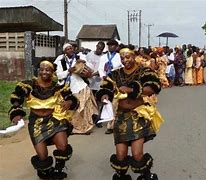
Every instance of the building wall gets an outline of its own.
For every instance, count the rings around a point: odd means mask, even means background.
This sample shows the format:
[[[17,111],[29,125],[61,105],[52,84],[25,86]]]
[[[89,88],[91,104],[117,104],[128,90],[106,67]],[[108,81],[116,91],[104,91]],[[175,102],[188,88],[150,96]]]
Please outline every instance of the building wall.
[[[36,34],[35,37],[35,57],[56,57],[56,41],[55,37],[46,35],[47,34]]]
[[[47,57],[55,57],[56,55],[56,49],[54,48],[48,47],[44,47],[36,46],[35,49],[35,57],[44,57],[42,56]]]
[[[40,58],[43,57],[51,57],[55,58],[56,57],[58,42],[57,43],[59,37],[53,36],[49,36],[45,34],[35,34],[35,32],[22,32],[20,33],[0,33],[0,80],[7,80],[11,81],[16,80],[21,80],[32,77],[34,75],[36,75],[37,69],[36,67]]]
[[[24,33],[0,33],[0,80],[19,80],[24,78]]]
[[[9,81],[15,80],[19,80],[23,79],[25,74],[24,73],[24,52],[2,52],[1,50],[0,55],[0,80],[11,80]]]

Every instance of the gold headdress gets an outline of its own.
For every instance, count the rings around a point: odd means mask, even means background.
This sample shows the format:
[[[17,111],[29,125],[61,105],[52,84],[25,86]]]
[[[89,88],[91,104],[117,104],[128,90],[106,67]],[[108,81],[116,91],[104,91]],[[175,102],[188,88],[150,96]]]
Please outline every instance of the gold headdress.
[[[53,69],[54,69],[54,65],[48,60],[44,60],[40,62],[40,65],[45,64],[47,64],[49,66]]]
[[[135,52],[134,51],[129,49],[130,48],[124,48],[119,51],[120,56],[123,56],[126,52],[127,54],[131,54],[135,55]]]

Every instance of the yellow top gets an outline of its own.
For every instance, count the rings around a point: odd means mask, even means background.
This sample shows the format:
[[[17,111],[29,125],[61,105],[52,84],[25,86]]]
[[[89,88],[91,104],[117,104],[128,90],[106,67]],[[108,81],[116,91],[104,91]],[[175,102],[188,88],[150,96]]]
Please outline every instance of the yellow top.
[[[52,96],[46,99],[41,99],[37,98],[30,93],[30,94],[26,101],[28,107],[35,109],[54,109],[55,105],[56,102],[59,97],[60,96],[61,96],[59,92],[57,92],[53,95],[55,96]]]
[[[66,111],[62,112],[61,104],[64,100],[60,93],[60,91],[57,91],[54,95],[44,100],[39,99],[35,97],[31,94],[29,96],[26,102],[27,102],[27,106],[34,109],[54,109],[53,114],[52,112],[53,117],[59,120],[66,119],[70,121],[75,111]]]

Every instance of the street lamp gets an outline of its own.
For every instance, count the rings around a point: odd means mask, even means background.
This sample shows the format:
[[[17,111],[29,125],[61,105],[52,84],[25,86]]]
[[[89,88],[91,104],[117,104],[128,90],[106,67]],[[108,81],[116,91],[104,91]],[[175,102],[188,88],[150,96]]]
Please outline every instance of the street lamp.
[[[133,22],[137,22],[138,20],[138,13],[134,10],[127,10],[128,15],[127,13],[128,17],[128,44],[130,44],[130,23]]]

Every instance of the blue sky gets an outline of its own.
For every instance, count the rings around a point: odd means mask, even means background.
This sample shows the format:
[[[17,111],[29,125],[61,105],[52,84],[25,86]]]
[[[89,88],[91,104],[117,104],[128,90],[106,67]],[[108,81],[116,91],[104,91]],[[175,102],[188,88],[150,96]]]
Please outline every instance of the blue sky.
[[[71,0],[68,5],[68,35],[70,39],[75,39],[83,24],[116,24],[120,35],[121,40],[123,43],[127,43],[127,36],[128,32],[127,25],[127,10],[136,10],[137,12],[142,9],[142,46],[147,46],[148,39],[147,37],[148,31],[147,24],[153,24],[150,28],[150,44],[153,46],[158,46],[159,40],[156,36],[161,33],[169,31],[177,34],[180,38],[169,38],[169,45],[173,47],[184,43],[188,44],[189,43],[202,47],[206,44],[206,36],[201,27],[206,21],[206,15],[205,10],[206,4],[206,0],[194,0],[196,1],[188,0],[103,0]],[[64,0],[0,0],[0,7],[33,5],[45,13],[58,22],[64,25],[64,11],[63,4]],[[130,42],[134,44],[138,44],[138,23],[131,22],[130,25],[131,29],[130,34]],[[165,45],[166,39],[161,37],[161,44]],[[64,32],[54,32],[62,36]]]

